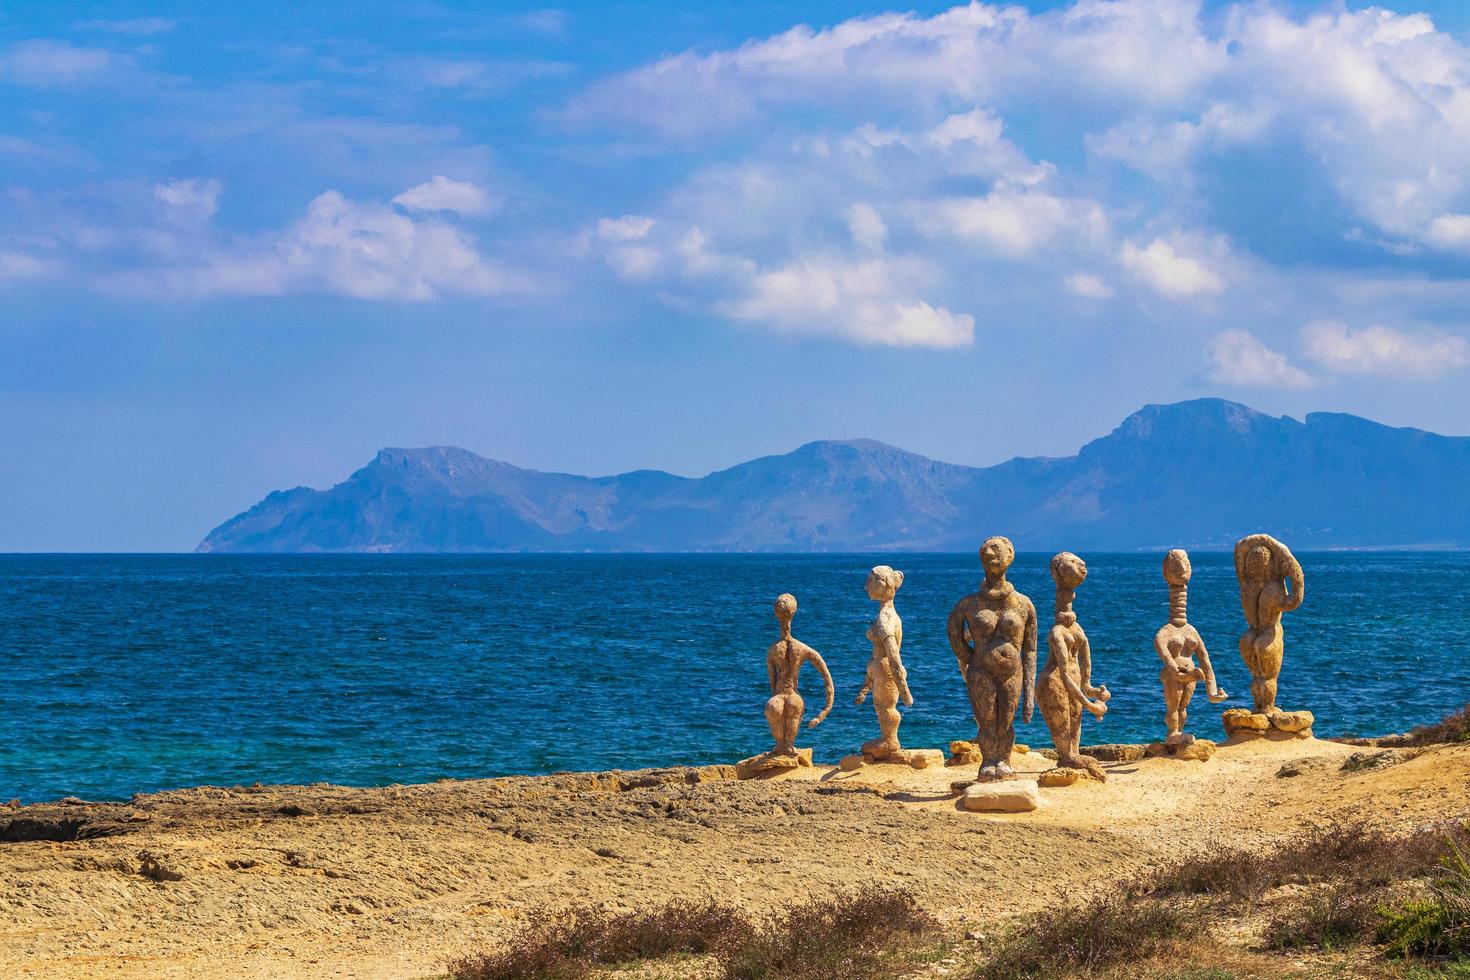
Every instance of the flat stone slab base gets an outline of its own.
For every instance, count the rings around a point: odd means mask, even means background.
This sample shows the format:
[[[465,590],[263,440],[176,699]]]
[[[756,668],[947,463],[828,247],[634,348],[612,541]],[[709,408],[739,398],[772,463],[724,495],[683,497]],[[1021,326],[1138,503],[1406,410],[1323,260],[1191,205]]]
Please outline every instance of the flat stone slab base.
[[[1165,742],[1155,742],[1147,746],[1146,753],[1149,757],[1163,757],[1183,760],[1208,761],[1218,748],[1217,743],[1203,739],[1195,739],[1185,743],[1171,745]]]
[[[1058,787],[1069,786],[1081,781],[1099,782],[1095,775],[1084,769],[1068,767],[1057,767],[1039,774],[1037,781],[1041,787]]]
[[[1005,780],[1001,781],[971,784],[963,791],[962,804],[966,810],[978,812],[1008,812],[1013,813],[1033,811],[1043,803],[1037,782],[1029,780]]]
[[[870,753],[853,754],[844,757],[839,763],[839,768],[844,771],[852,771],[872,765],[889,764],[906,766],[916,769],[923,769],[945,765],[945,754],[939,749],[900,749],[880,758],[875,757]]]
[[[1090,756],[1104,762],[1132,762],[1146,758],[1148,745],[1144,744],[1120,743],[1106,743],[1097,745],[1083,746],[1079,749],[1080,754]],[[1040,755],[1054,761],[1058,758],[1058,753],[1053,747],[1039,750]]]
[[[812,748],[797,749],[795,755],[767,753],[742,760],[736,764],[736,777],[741,780],[755,778],[801,767],[812,767]]]
[[[983,761],[982,753],[979,747],[975,742],[966,740],[954,740],[949,743],[949,758],[945,764],[951,766],[979,764]],[[1030,752],[1030,746],[1016,742],[1012,750],[1012,756],[1019,754],[1026,754]]]
[[[1222,720],[1227,736],[1258,737],[1274,731],[1306,738],[1312,737],[1313,714],[1309,711],[1276,711],[1269,714],[1256,712],[1241,708],[1225,710],[1222,714]]]

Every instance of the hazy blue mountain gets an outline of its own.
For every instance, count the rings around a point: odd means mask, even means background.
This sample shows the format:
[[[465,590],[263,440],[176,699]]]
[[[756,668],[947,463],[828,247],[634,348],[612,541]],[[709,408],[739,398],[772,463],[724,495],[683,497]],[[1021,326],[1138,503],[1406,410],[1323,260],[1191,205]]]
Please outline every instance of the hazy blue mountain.
[[[1007,533],[1021,549],[1134,550],[1172,547],[1225,548],[1244,533],[1267,529],[1297,547],[1470,547],[1470,439],[1382,425],[1350,415],[1314,412],[1303,421],[1272,417],[1218,398],[1144,407],[1070,458],[1019,458],[984,469],[943,463],[870,440],[814,442],[781,456],[762,457],[694,480],[651,470],[597,478],[526,470],[451,447],[382,450],[372,462],[327,491],[301,487],[275,493],[212,531],[198,547],[205,552],[736,551],[970,550],[987,534]]]

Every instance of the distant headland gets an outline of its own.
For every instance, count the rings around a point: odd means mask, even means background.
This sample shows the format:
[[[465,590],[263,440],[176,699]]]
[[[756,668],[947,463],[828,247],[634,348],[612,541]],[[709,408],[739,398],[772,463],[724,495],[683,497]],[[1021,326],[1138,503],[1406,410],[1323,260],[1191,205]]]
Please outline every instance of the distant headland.
[[[1348,414],[1311,413],[1303,421],[1267,415],[1228,400],[1202,399],[1143,408],[1069,458],[1018,458],[987,468],[943,463],[871,440],[812,442],[784,455],[759,458],[697,479],[648,470],[595,478],[522,469],[454,447],[382,450],[374,460],[332,488],[278,491],[211,531],[197,551],[216,553],[722,552],[969,551],[979,536],[1004,532],[1023,550],[1099,550],[1226,549],[1243,533],[1264,529],[1289,538],[1299,550],[1350,548],[1470,548],[1470,439],[1384,425]]]

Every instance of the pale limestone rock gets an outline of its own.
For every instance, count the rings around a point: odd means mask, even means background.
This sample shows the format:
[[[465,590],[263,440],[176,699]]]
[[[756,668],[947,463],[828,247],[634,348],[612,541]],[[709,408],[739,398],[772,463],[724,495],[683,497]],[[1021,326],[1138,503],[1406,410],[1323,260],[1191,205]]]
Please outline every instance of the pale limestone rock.
[[[1278,711],[1268,716],[1271,727],[1281,732],[1300,735],[1309,735],[1314,721],[1314,716],[1311,711],[1300,710],[1290,712]]]
[[[1012,754],[1028,754],[1031,750],[1028,745],[1021,743],[1015,743],[1012,748]]]
[[[1266,714],[1256,713],[1244,708],[1229,709],[1222,713],[1222,721],[1227,737],[1239,734],[1248,735],[1262,735],[1271,728],[1270,718]]]
[[[798,680],[801,666],[809,661],[815,666],[824,681],[826,700],[824,709],[807,727],[814,728],[822,722],[831,710],[834,699],[834,689],[830,672],[822,657],[813,649],[792,636],[791,623],[797,610],[797,601],[792,594],[783,594],[776,599],[774,610],[781,628],[781,638],[768,649],[767,663],[771,697],[766,704],[765,713],[775,744],[771,755],[791,755],[795,753],[795,739],[799,731],[805,704],[798,691]]]
[[[839,769],[846,772],[855,771],[864,767],[868,764],[865,758],[861,753],[845,755],[839,762]]]
[[[788,754],[772,752],[742,760],[735,765],[737,779],[749,779],[799,768],[812,766],[812,748],[803,748]]]
[[[971,811],[986,812],[1028,812],[1036,809],[1043,801],[1036,782],[1031,780],[1003,780],[999,781],[974,783],[965,788],[962,799],[964,808]]]
[[[1084,769],[1103,782],[1106,777],[1097,760],[1080,753],[1082,715],[1085,709],[1099,719],[1105,715],[1110,694],[1104,686],[1094,687],[1091,680],[1091,661],[1089,641],[1072,608],[1076,590],[1086,580],[1087,568],[1082,559],[1068,552],[1061,552],[1051,560],[1050,570],[1056,585],[1055,602],[1055,622],[1047,637],[1048,658],[1038,681],[1036,697],[1058,753],[1058,767]]]
[[[1208,761],[1219,747],[1215,742],[1203,739],[1192,739],[1185,743],[1154,742],[1147,747],[1147,755],[1151,757],[1163,757],[1181,760]]]
[[[903,756],[902,760],[915,769],[922,769],[940,767],[945,764],[945,754],[939,749],[905,749],[896,755]]]
[[[1188,708],[1198,682],[1204,679],[1210,703],[1218,703],[1227,699],[1227,693],[1218,688],[1208,652],[1200,634],[1187,620],[1187,592],[1192,570],[1187,552],[1175,548],[1164,557],[1163,574],[1170,591],[1170,620],[1155,633],[1154,649],[1163,663],[1161,678],[1166,709],[1167,742],[1178,745],[1189,741],[1184,732]]]
[[[862,704],[871,690],[880,732],[879,737],[863,744],[861,752],[865,755],[880,761],[902,752],[898,734],[901,716],[897,709],[900,699],[905,706],[913,703],[901,657],[903,633],[902,622],[895,609],[894,598],[903,581],[903,573],[883,564],[872,568],[865,584],[866,593],[872,601],[879,603],[879,610],[866,635],[873,648],[864,683],[855,699],[855,704]]]
[[[972,741],[960,740],[954,740],[949,743],[949,765],[958,765],[979,763],[981,759],[980,747]]]
[[[1003,536],[986,539],[979,552],[986,576],[980,590],[960,600],[948,616],[947,637],[965,679],[978,732],[976,741],[982,754],[981,778],[998,778],[1013,772],[1009,759],[1015,743],[1014,719],[1020,705],[1024,722],[1030,722],[1035,704],[1037,621],[1033,604],[1007,581],[1006,573],[1015,557],[1013,544]]]
[[[1239,641],[1240,652],[1253,678],[1251,687],[1255,712],[1270,715],[1276,711],[1277,682],[1284,657],[1282,614],[1296,610],[1304,599],[1304,574],[1300,564],[1286,545],[1266,534],[1251,534],[1237,542],[1234,553],[1235,565],[1240,586],[1243,612],[1249,627]]]
[[[1038,784],[1043,787],[1061,787],[1073,785],[1079,781],[1088,781],[1101,782],[1105,781],[1087,769],[1060,766],[1042,773],[1038,777]]]

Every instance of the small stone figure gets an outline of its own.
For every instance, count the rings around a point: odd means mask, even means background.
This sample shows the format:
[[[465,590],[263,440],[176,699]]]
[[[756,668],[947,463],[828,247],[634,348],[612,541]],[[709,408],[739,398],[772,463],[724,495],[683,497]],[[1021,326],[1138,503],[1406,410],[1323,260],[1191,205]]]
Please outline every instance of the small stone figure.
[[[1080,754],[1081,722],[1084,708],[1100,720],[1106,712],[1110,694],[1105,686],[1094,687],[1091,682],[1090,644],[1072,608],[1075,592],[1087,576],[1086,563],[1074,554],[1064,551],[1053,558],[1049,569],[1056,584],[1055,623],[1047,637],[1048,658],[1037,685],[1036,698],[1049,729],[1057,752],[1057,768],[1085,770],[1101,782],[1107,780],[1096,758]]]
[[[1035,704],[1037,621],[1033,603],[1006,580],[1006,572],[1014,560],[1015,550],[1008,538],[996,536],[985,540],[979,552],[986,574],[980,590],[958,601],[946,624],[949,641],[965,679],[978,731],[976,740],[982,755],[979,779],[994,779],[1013,773],[1008,760],[1015,743],[1014,721],[1018,703],[1022,704],[1023,720],[1030,722]]]
[[[1206,647],[1198,632],[1187,620],[1187,591],[1192,569],[1187,552],[1176,548],[1166,555],[1163,562],[1163,574],[1170,591],[1170,621],[1156,632],[1154,647],[1164,666],[1161,675],[1163,686],[1168,734],[1164,745],[1172,747],[1191,744],[1195,738],[1183,731],[1187,718],[1187,709],[1199,680],[1205,680],[1210,703],[1220,703],[1228,698],[1227,693],[1218,687]]]
[[[1242,657],[1252,676],[1252,691],[1255,713],[1271,716],[1279,712],[1276,706],[1277,681],[1283,661],[1284,647],[1282,615],[1298,608],[1304,599],[1304,572],[1286,545],[1266,534],[1251,534],[1236,543],[1234,554],[1244,614],[1249,628],[1241,637],[1239,646]]]
[[[872,645],[872,653],[864,683],[854,702],[861,705],[871,690],[880,731],[878,738],[865,743],[862,747],[863,754],[879,761],[897,755],[904,761],[898,735],[901,718],[896,706],[900,699],[906,705],[912,705],[913,701],[900,655],[903,636],[902,622],[895,609],[894,598],[903,581],[903,573],[883,564],[872,569],[866,581],[866,593],[871,600],[880,604],[877,616],[865,635]]]
[[[832,708],[835,694],[833,682],[826,663],[817,651],[792,636],[791,623],[797,609],[797,601],[792,594],[783,594],[776,599],[774,609],[781,628],[781,638],[769,648],[767,662],[770,687],[772,694],[765,707],[765,714],[776,745],[770,755],[796,755],[795,740],[799,731],[805,705],[798,691],[798,679],[801,666],[809,659],[819,672],[825,685],[825,707],[817,717],[810,721],[808,728],[814,728],[826,718]]]

